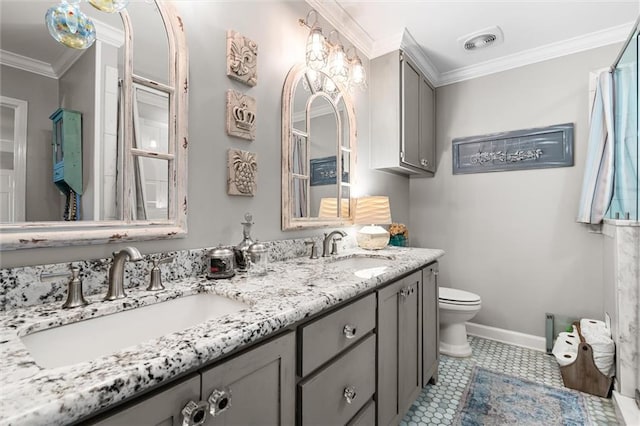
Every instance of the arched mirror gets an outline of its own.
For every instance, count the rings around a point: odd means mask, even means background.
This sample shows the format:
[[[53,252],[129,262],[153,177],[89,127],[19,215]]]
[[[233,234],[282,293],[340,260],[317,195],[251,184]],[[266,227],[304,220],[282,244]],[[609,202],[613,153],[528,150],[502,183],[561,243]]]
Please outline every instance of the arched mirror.
[[[352,224],[353,201],[351,197],[352,187],[355,181],[356,126],[354,108],[348,93],[342,89],[325,72],[309,70],[305,65],[295,65],[287,76],[283,91],[282,130],[282,230],[329,226],[346,226]]]
[[[58,43],[49,34],[43,18],[47,10],[60,2],[53,0],[3,0],[0,18],[0,76],[2,151],[1,172],[0,250],[168,238],[186,235],[187,95],[188,54],[182,23],[170,1],[133,1],[120,13],[103,13],[83,1],[80,8],[96,25],[96,42],[86,50],[71,49]]]

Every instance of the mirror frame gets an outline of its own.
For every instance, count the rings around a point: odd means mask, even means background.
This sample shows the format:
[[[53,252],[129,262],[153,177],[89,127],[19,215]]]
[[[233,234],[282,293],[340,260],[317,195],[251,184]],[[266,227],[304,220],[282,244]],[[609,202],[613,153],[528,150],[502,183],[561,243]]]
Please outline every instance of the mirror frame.
[[[353,213],[355,205],[355,199],[352,192],[356,182],[357,133],[355,109],[348,91],[336,83],[345,106],[349,128],[350,166],[350,216],[332,219],[316,217],[298,218],[292,216],[290,195],[292,166],[291,161],[292,139],[292,106],[298,81],[302,78],[308,69],[306,64],[297,64],[292,67],[285,80],[282,95],[282,142],[281,183],[282,191],[281,195],[282,203],[282,230],[292,230],[325,227],[344,227],[353,225]]]
[[[133,155],[131,154],[133,129],[132,102],[133,97],[132,88],[134,77],[133,73],[132,30],[131,22],[126,10],[121,13],[125,30],[125,61],[123,89],[127,95],[123,103],[125,122],[123,129],[123,152],[127,153],[125,160],[126,164],[123,176],[124,187],[123,196],[123,220],[114,221],[40,222],[26,222],[0,225],[0,251],[33,248],[111,243],[118,242],[165,239],[184,237],[187,233],[187,158],[188,136],[188,53],[182,18],[178,14],[171,1],[155,0],[167,32],[169,59],[169,86],[154,83],[170,93],[169,118],[169,144],[173,149],[172,155],[168,156],[158,153],[157,157],[169,160],[169,220],[137,221],[131,220],[131,197],[133,189]]]

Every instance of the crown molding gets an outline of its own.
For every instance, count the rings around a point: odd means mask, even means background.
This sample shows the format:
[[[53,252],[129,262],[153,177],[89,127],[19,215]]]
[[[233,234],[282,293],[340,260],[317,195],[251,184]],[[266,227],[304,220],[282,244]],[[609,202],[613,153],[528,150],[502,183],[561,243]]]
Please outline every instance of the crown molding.
[[[556,58],[624,41],[627,37],[633,22],[625,24],[542,46],[474,65],[460,68],[440,74],[435,86],[442,86],[516,68]]]
[[[51,65],[54,71],[56,76],[55,78],[59,78],[64,75],[83,54],[85,50],[70,49],[69,47],[58,59],[56,62]]]
[[[58,79],[58,76],[51,65],[45,62],[28,57],[16,54],[12,52],[4,50],[0,50],[0,64],[44,76],[50,78]]]
[[[356,48],[364,54],[367,58],[371,58],[374,44],[374,40],[344,9],[336,0],[304,0],[313,8],[331,25]]]
[[[435,65],[433,64],[420,45],[405,27],[400,46],[401,49],[415,62],[418,67],[433,86],[435,87],[440,78],[440,73]]]
[[[96,39],[113,46],[118,48],[123,47],[125,39],[124,30],[114,27],[94,18],[93,21],[96,28]]]

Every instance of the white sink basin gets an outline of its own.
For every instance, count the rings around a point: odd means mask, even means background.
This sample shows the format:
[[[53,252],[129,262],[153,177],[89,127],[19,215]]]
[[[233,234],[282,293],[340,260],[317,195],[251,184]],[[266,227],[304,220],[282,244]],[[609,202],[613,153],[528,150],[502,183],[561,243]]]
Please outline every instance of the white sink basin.
[[[337,258],[332,262],[331,266],[344,271],[352,271],[357,277],[368,279],[380,275],[390,268],[393,262],[393,257],[388,256],[368,255],[358,255],[342,258]]]
[[[213,294],[201,293],[112,314],[40,331],[21,338],[38,365],[44,368],[54,368],[91,360],[164,335],[179,331],[212,319],[248,308],[247,304]]]

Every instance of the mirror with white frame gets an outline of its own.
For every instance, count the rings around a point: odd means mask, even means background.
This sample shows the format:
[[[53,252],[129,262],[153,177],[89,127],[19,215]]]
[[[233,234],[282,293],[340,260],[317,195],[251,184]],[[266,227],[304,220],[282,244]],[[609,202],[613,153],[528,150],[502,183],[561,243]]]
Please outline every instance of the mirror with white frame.
[[[0,163],[0,250],[37,247],[129,241],[178,237],[186,235],[187,83],[188,55],[182,23],[172,3],[167,1],[130,2],[124,11],[112,14],[101,12],[83,2],[81,10],[92,19],[96,28],[96,42],[86,50],[71,49],[57,43],[49,34],[43,18],[48,8],[59,3],[53,0],[3,0],[0,22],[0,64],[1,68],[0,101],[0,149],[2,156]],[[59,131],[50,118],[61,108],[80,117],[79,154],[74,166],[81,169],[78,188],[71,197],[59,183],[55,170],[58,159],[54,159],[54,140]],[[76,216],[67,215],[72,208]]]
[[[330,226],[346,226],[352,224],[353,208],[352,189],[355,182],[356,125],[354,108],[349,94],[322,71],[314,71],[301,64],[293,67],[286,78],[283,91],[282,128],[282,230]]]

